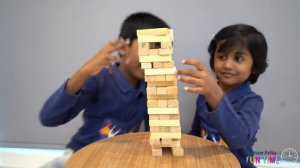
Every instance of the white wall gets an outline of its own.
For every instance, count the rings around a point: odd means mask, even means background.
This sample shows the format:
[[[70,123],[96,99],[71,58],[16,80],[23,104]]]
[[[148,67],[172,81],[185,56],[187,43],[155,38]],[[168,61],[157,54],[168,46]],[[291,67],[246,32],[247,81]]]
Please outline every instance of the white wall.
[[[47,128],[40,125],[38,118],[39,110],[49,95],[56,89],[81,65],[97,52],[107,41],[117,38],[121,22],[130,13],[138,11],[148,11],[158,15],[164,19],[173,27],[175,38],[174,55],[177,67],[182,67],[180,60],[186,58],[196,58],[201,60],[208,66],[208,54],[206,50],[212,35],[226,25],[238,23],[246,23],[254,25],[265,34],[269,47],[269,67],[266,72],[253,87],[255,91],[263,96],[265,101],[265,108],[262,115],[259,133],[255,149],[261,151],[268,150],[281,151],[287,147],[291,147],[300,152],[299,118],[300,114],[299,106],[300,98],[299,62],[300,20],[299,21],[300,1],[294,0],[285,1],[279,0],[255,0],[249,1],[231,0],[227,1],[201,0],[188,1],[176,0],[163,1],[159,0],[144,1],[136,0],[127,1],[91,0],[86,1],[72,0],[29,0],[25,1],[9,0],[0,0],[0,139],[1,145],[10,146],[42,146],[63,147],[80,126],[82,122],[79,117],[66,125],[54,128]],[[196,95],[186,93],[181,90],[179,94],[182,128],[185,133],[189,130],[195,110]],[[184,85],[179,83],[180,88]]]

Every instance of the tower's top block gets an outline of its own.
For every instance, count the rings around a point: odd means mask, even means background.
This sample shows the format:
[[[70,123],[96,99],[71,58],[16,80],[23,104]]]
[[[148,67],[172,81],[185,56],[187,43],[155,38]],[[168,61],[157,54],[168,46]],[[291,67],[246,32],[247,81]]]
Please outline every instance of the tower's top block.
[[[173,30],[168,28],[156,28],[154,29],[143,29],[137,30],[138,42],[173,42]]]

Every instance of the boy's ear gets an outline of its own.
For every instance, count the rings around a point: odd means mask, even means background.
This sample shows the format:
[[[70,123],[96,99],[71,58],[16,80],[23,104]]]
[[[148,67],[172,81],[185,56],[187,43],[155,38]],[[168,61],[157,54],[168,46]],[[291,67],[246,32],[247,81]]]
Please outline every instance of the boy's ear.
[[[118,53],[119,53],[120,57],[127,56],[129,48],[127,47],[120,49]]]

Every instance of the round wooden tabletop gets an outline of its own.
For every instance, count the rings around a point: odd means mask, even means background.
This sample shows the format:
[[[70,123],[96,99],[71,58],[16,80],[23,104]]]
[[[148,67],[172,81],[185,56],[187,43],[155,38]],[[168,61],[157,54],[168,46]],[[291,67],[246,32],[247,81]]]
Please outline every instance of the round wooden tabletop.
[[[184,156],[173,156],[169,148],[163,148],[163,156],[152,156],[151,151],[151,147],[149,141],[150,132],[143,132],[141,133],[131,133],[117,136],[96,142],[89,145],[76,152],[67,162],[65,168],[118,168],[122,167],[135,168],[158,168],[156,167],[165,168],[191,168],[189,167],[198,168],[240,168],[240,165],[238,161],[232,153],[224,147],[217,145],[210,141],[198,137],[182,134],[181,140],[181,144],[184,150]]]

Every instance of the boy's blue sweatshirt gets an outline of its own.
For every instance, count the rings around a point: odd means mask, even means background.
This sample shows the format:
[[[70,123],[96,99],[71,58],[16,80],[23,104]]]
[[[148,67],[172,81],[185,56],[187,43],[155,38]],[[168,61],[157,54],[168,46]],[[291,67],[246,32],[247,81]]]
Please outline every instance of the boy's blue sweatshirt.
[[[82,126],[67,145],[66,147],[76,151],[89,144],[96,141],[119,134],[138,131],[143,120],[145,119],[145,130],[149,130],[149,124],[147,110],[146,87],[146,83],[141,80],[138,84],[138,88],[134,88],[124,77],[120,71],[118,66],[114,64],[112,74],[109,73],[108,69],[104,69],[97,75],[88,79],[77,95],[68,94],[65,90],[66,82],[52,95],[48,99],[44,105],[40,113],[40,119],[43,125],[48,126],[56,126],[64,124],[76,117],[83,109],[83,118],[84,122]]]

